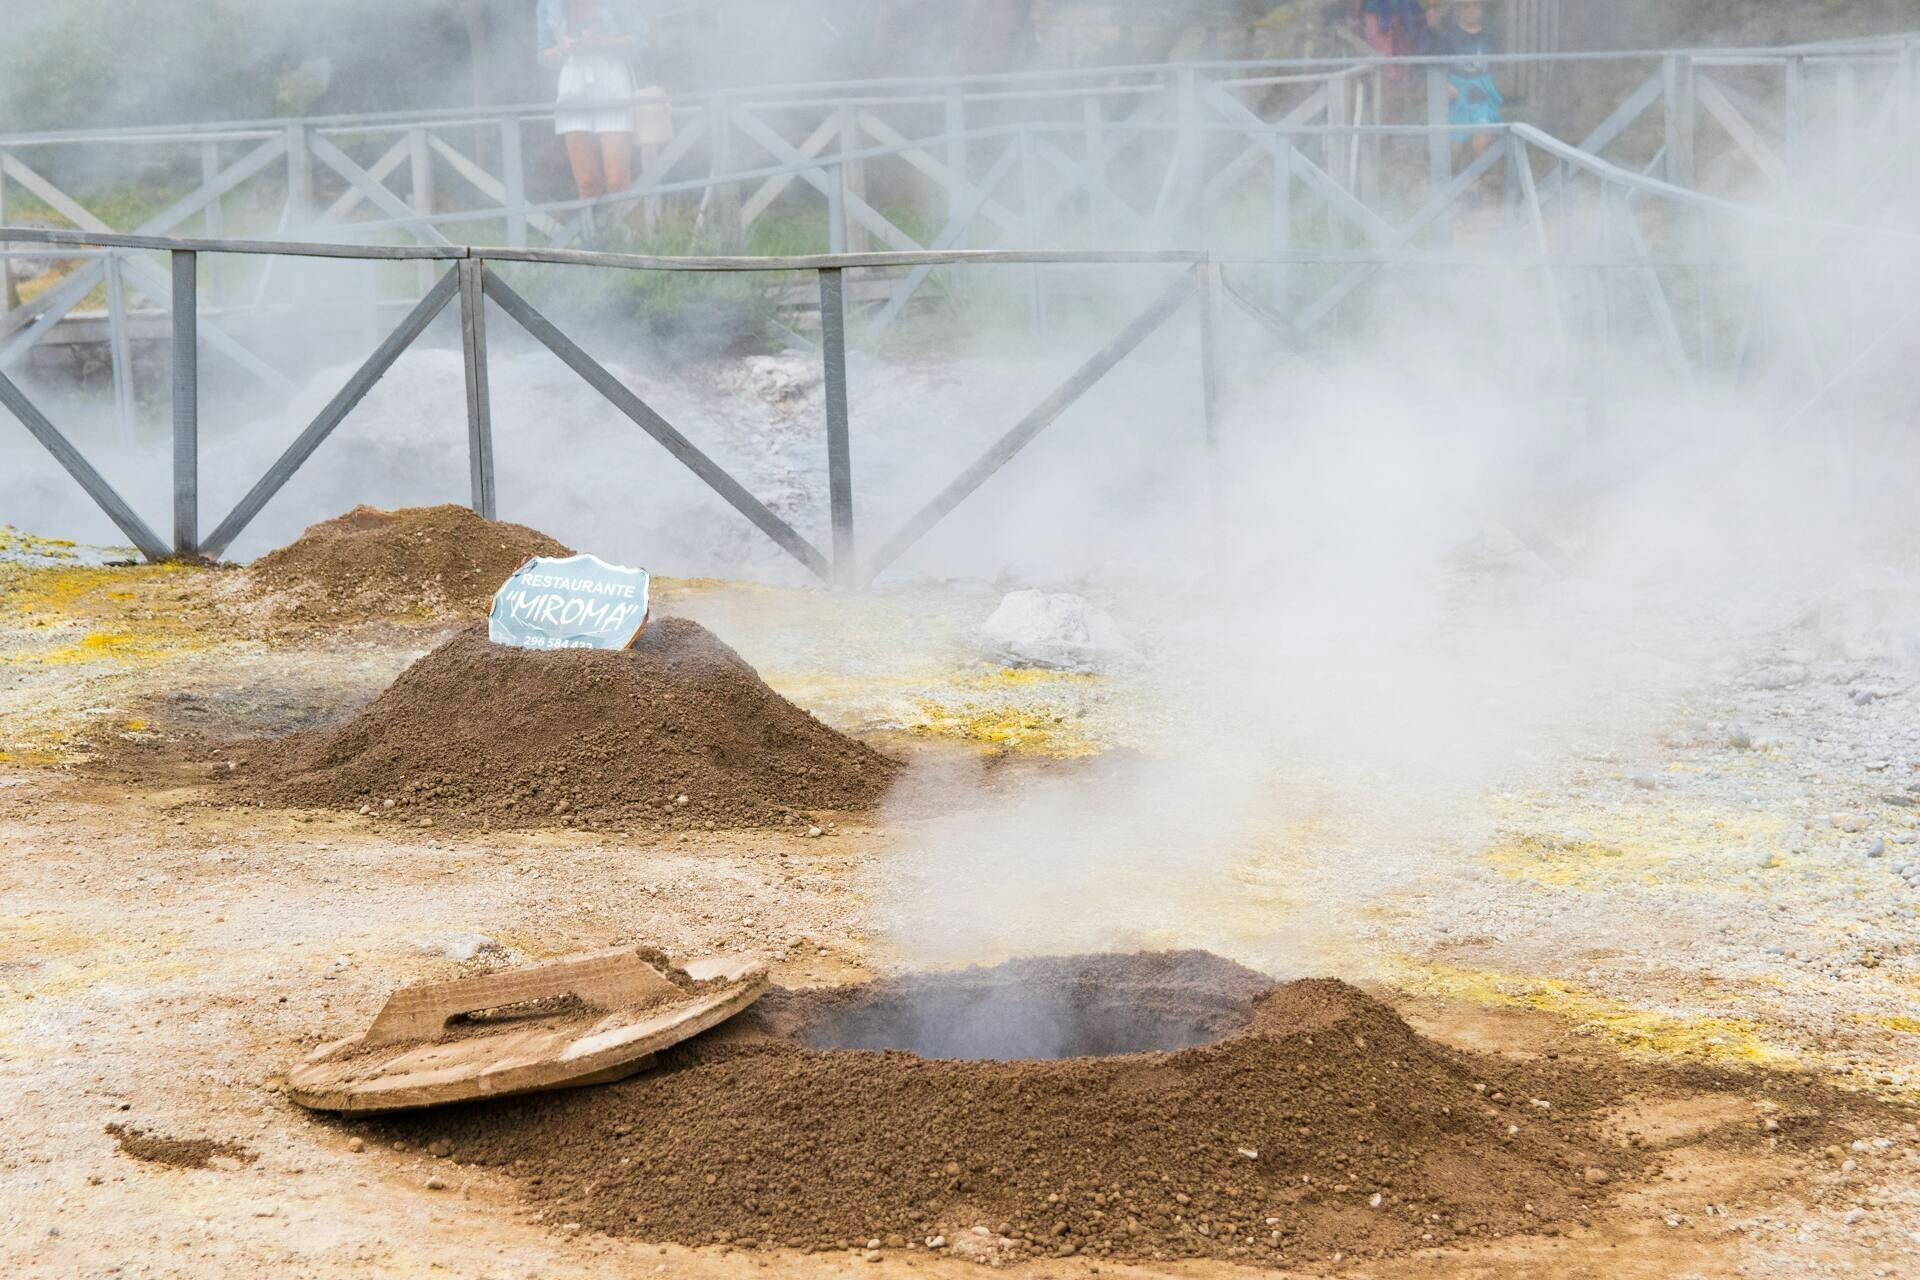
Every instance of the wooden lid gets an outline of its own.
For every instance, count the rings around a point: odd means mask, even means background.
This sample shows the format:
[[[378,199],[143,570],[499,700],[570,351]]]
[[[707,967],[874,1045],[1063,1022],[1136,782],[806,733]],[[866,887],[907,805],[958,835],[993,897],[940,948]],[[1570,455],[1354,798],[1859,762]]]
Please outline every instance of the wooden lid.
[[[634,948],[625,947],[472,978],[411,985],[393,993],[365,1034],[328,1043],[288,1072],[289,1095],[310,1109],[351,1113],[385,1112],[618,1080],[652,1064],[654,1054],[723,1022],[753,1003],[769,984],[766,966],[748,957],[720,957],[690,962],[676,983]],[[488,1011],[496,1017],[455,1022],[456,1018]]]

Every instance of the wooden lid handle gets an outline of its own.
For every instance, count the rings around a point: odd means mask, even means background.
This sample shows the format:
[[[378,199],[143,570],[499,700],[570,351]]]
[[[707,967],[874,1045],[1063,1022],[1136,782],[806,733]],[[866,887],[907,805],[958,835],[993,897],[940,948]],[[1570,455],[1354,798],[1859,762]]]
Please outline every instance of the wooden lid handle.
[[[497,974],[410,985],[392,993],[360,1043],[366,1045],[439,1039],[448,1021],[456,1016],[544,999],[569,996],[614,1009],[681,994],[681,990],[631,948],[620,948],[536,965]]]

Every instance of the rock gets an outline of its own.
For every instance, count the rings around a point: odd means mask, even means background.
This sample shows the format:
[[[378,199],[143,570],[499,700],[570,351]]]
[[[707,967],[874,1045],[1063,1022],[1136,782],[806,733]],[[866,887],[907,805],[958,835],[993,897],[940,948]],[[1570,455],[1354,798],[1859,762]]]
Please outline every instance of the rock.
[[[1864,818],[1859,815],[1847,813],[1834,813],[1829,816],[1830,825],[1839,830],[1850,833],[1856,833],[1864,830],[1866,823]]]
[[[1595,1166],[1589,1166],[1584,1170],[1583,1178],[1588,1185],[1604,1185],[1611,1181],[1611,1174],[1608,1170]]]
[[[1638,790],[1652,791],[1658,789],[1659,783],[1658,779],[1650,775],[1641,774],[1633,776],[1630,780],[1632,786]]]
[[[1729,732],[1727,741],[1729,746],[1738,750],[1748,750],[1753,747],[1754,741],[1750,731],[1743,727],[1735,727]]]
[[[1105,671],[1138,661],[1139,655],[1112,617],[1080,596],[1027,590],[1009,593],[994,613],[981,625],[980,635],[989,657],[1012,666],[1083,672]]]
[[[1886,843],[1883,839],[1875,838],[1867,847],[1865,852],[1867,858],[1874,859],[1882,857],[1886,849]]]
[[[348,1151],[354,1153],[358,1153],[364,1150],[365,1142],[363,1138],[358,1136],[354,1136],[348,1140],[346,1146]]]
[[[877,1249],[868,1249],[864,1255],[864,1260],[869,1263],[877,1263],[881,1261],[883,1256],[881,1252]]]
[[[459,963],[465,963],[482,956],[504,956],[507,949],[486,935],[472,932],[456,932],[437,936],[421,941],[417,946],[422,953],[439,955]]]
[[[1857,689],[1852,692],[1851,697],[1853,704],[1857,706],[1865,706],[1871,704],[1879,696],[1874,691],[1865,689]]]
[[[428,1153],[435,1158],[445,1158],[451,1155],[452,1149],[451,1144],[444,1140],[436,1140],[427,1147]]]
[[[424,1186],[429,1190],[444,1190],[447,1184],[444,1179],[437,1175],[431,1175],[426,1180]]]

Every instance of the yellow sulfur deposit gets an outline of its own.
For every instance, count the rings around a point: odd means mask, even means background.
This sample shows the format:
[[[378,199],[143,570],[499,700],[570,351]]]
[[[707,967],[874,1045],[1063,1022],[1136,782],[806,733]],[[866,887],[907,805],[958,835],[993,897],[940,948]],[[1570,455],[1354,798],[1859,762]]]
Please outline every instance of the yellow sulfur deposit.
[[[1640,1008],[1594,994],[1562,980],[1448,966],[1402,955],[1389,963],[1390,981],[1410,993],[1466,1000],[1486,1005],[1527,1008],[1550,1013],[1576,1023],[1581,1030],[1602,1037],[1626,1049],[1660,1056],[1787,1067],[1800,1061],[1797,1053],[1763,1039],[1756,1023],[1746,1019],[1705,1015],[1693,1016]]]

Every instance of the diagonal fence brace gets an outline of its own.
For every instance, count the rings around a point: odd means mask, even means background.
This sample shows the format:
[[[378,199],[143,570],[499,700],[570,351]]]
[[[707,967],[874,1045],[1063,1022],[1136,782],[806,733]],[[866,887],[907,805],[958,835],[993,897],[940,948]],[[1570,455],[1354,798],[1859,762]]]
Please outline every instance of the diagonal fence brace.
[[[171,549],[132,509],[119,494],[31,401],[11,379],[0,372],[0,400],[81,486],[147,559],[157,562],[171,557]]]
[[[1193,273],[1183,271],[1178,278],[1116,337],[1086,361],[1059,388],[1004,435],[891,537],[863,568],[862,583],[869,584],[1025,448],[1074,403],[1155,332],[1195,293]]]
[[[516,322],[663,447],[759,529],[821,579],[831,583],[834,571],[826,556],[752,494],[531,305],[491,271],[484,276],[484,293]]]
[[[450,302],[458,290],[458,266],[448,270],[259,480],[202,543],[201,553],[211,560],[218,558],[368,393]]]

